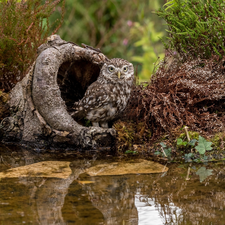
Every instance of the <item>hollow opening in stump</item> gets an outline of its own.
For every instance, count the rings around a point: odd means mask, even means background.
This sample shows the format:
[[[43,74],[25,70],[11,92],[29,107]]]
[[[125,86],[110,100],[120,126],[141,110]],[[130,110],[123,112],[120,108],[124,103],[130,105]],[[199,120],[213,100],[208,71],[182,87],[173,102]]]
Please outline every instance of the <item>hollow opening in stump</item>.
[[[57,77],[57,82],[59,86],[61,92],[61,96],[63,100],[64,100],[67,107],[68,112],[72,111],[71,108],[73,106],[74,102],[78,101],[83,98],[84,95],[87,89],[91,84],[92,83],[96,81],[98,77],[100,72],[101,66],[86,60],[76,60],[78,61],[69,62],[65,62],[60,66]]]

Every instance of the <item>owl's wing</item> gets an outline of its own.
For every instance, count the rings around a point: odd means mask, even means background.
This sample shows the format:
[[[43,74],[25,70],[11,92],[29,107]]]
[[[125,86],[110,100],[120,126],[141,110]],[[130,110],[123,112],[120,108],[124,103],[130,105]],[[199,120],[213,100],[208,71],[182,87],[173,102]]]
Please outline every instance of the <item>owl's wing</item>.
[[[111,97],[111,93],[110,88],[108,84],[100,84],[99,82],[95,82],[88,88],[84,96],[81,100],[79,104],[83,106],[85,110],[102,108],[101,107],[109,102]]]
[[[99,109],[100,108],[109,103],[111,99],[112,90],[110,90],[110,86],[107,84],[100,84],[100,83],[96,81],[90,85],[86,91],[84,96],[80,101],[75,103],[73,109],[75,110],[71,115],[76,118],[79,119],[86,117],[87,113],[91,110]]]

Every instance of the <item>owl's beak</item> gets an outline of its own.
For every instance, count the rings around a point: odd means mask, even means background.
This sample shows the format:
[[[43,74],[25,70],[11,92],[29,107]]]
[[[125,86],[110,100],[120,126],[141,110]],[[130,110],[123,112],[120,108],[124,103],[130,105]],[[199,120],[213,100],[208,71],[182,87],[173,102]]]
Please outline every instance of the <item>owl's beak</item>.
[[[119,79],[120,79],[121,73],[119,70],[117,74]]]

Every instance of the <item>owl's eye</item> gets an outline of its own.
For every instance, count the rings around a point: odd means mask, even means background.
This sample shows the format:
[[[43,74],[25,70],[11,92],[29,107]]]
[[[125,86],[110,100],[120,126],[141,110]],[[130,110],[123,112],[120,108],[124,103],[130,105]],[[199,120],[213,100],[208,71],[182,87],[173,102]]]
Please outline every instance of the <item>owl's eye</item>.
[[[128,71],[128,67],[123,67],[123,71],[126,72]]]
[[[113,72],[114,71],[114,67],[110,66],[108,68],[109,72]]]

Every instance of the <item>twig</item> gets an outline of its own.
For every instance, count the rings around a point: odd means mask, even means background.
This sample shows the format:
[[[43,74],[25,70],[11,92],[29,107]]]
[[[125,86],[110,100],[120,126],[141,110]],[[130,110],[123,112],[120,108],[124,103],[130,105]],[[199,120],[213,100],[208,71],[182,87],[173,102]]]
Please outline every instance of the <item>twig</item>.
[[[190,137],[188,131],[188,127],[186,125],[184,128],[188,141],[189,143],[190,141]]]
[[[167,156],[162,146],[161,148],[163,153],[166,158],[167,158]]]
[[[186,180],[190,180],[189,176],[190,174],[190,169],[192,165],[192,163],[190,163],[188,169],[187,173]]]

